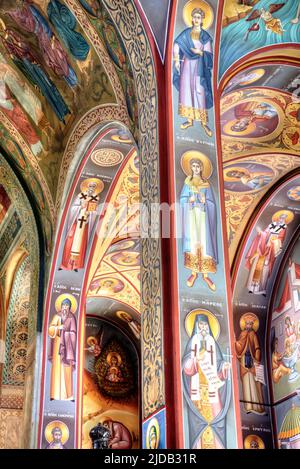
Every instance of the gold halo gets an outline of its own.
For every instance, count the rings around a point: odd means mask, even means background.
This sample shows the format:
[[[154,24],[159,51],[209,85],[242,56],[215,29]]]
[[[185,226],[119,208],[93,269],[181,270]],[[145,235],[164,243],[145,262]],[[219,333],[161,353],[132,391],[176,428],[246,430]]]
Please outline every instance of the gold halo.
[[[44,434],[46,439],[49,444],[53,441],[52,432],[51,434],[52,430],[56,427],[58,427],[61,429],[62,433],[61,443],[64,444],[68,441],[69,437],[69,430],[66,424],[65,423],[58,420],[56,420],[51,422],[46,426]]]
[[[263,441],[259,436],[255,435],[249,435],[245,438],[244,443],[244,448],[247,449],[253,449],[250,447],[251,441],[255,440],[258,444],[258,449],[265,449],[265,445]]]
[[[237,182],[241,180],[241,178],[237,177],[233,177],[227,176],[227,172],[232,171],[243,171],[244,173],[248,173],[248,175],[250,175],[250,171],[247,169],[242,167],[236,166],[232,167],[228,167],[224,168],[224,181],[227,182]]]
[[[91,337],[88,337],[87,341],[87,345],[92,346],[98,344],[97,339],[93,336],[89,336]]]
[[[84,192],[87,190],[88,186],[89,183],[94,182],[96,183],[96,193],[98,194],[102,192],[104,188],[104,182],[97,178],[89,178],[82,181],[80,187],[81,191]]]
[[[153,426],[155,427],[156,431],[157,439],[156,443],[156,447],[153,449],[158,449],[160,436],[160,429],[158,421],[156,418],[152,418],[148,426],[146,436],[146,447],[147,449],[151,449],[150,446],[150,431]]]
[[[218,320],[210,311],[202,309],[195,309],[197,310],[193,310],[189,313],[188,314],[185,319],[185,327],[187,334],[191,337],[194,327],[195,320],[196,316],[200,314],[205,315],[208,319],[211,331],[215,340],[217,340],[220,334],[220,324]]]
[[[127,318],[131,320],[133,319],[131,315],[128,313],[124,311],[117,311],[116,314],[117,317],[124,321],[126,320],[121,316],[124,315],[122,316],[127,316]]]
[[[201,161],[203,165],[203,175],[205,179],[209,179],[211,175],[213,170],[211,162],[207,156],[197,151],[192,150],[184,153],[181,158],[181,166],[183,171],[187,176],[191,176],[190,161],[193,159],[197,159]]]
[[[252,83],[256,81],[262,77],[266,73],[264,69],[262,68],[254,70],[253,71],[249,71],[249,74],[256,73],[257,75],[258,76],[249,80],[244,81],[242,80],[241,79],[240,84],[247,85]]]
[[[259,328],[259,320],[257,316],[254,313],[248,312],[244,314],[243,314],[240,319],[240,327],[242,331],[245,330],[245,325],[247,318],[253,320],[253,329],[256,333]]]
[[[61,310],[61,304],[63,300],[68,299],[71,301],[72,305],[70,310],[73,314],[76,312],[78,305],[78,303],[76,299],[73,295],[69,294],[60,294],[62,295],[58,296],[55,302],[55,308],[57,312],[60,312]]]
[[[250,134],[254,132],[256,128],[256,124],[254,122],[250,122],[247,128],[247,129],[244,130],[239,132],[240,131],[235,131],[230,128],[236,123],[238,119],[235,119],[228,122],[223,126],[223,131],[227,134],[225,135],[238,136],[245,136]]]
[[[210,28],[214,20],[214,15],[213,11],[211,7],[206,1],[202,0],[189,0],[185,5],[183,9],[183,19],[185,23],[188,27],[192,27],[192,15],[191,17],[192,12],[195,8],[199,8],[203,10],[205,14],[205,16],[203,19],[203,29],[206,29],[205,30]]]
[[[119,353],[115,352],[109,352],[109,353],[106,358],[107,363],[110,365],[111,365],[111,359],[114,357],[116,357],[118,361],[118,365],[120,365],[122,363],[122,359]]]
[[[281,210],[277,212],[272,216],[272,221],[275,222],[276,222],[279,220],[280,216],[284,214],[287,215],[285,222],[287,224],[291,223],[294,219],[294,213],[288,210]]]

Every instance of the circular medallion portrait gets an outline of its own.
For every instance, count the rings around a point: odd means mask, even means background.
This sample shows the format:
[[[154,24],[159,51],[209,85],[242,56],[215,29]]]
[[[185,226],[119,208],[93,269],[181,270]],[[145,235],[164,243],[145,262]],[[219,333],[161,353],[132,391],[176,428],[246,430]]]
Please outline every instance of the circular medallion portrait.
[[[276,137],[282,129],[280,125],[280,118],[283,113],[280,107],[273,102],[264,101],[260,99],[254,100],[247,99],[236,103],[222,114],[221,119],[222,135],[226,137],[241,139],[248,139],[246,140],[254,139],[257,141],[269,141]]]

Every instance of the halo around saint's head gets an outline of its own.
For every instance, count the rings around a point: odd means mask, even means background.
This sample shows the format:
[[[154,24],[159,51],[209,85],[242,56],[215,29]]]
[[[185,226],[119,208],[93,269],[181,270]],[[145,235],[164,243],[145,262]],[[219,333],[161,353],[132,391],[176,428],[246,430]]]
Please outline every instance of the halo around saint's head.
[[[185,321],[185,327],[187,334],[191,337],[194,327],[195,319],[197,315],[205,315],[208,319],[209,325],[213,335],[214,339],[217,340],[219,336],[220,332],[220,324],[218,320],[210,311],[202,309],[195,309],[197,310],[193,310],[186,316]]]
[[[146,437],[146,448],[149,449],[158,449],[160,436],[160,429],[158,421],[156,418],[153,418],[149,423],[147,430]],[[156,435],[156,441],[155,448],[152,448],[150,445],[150,435],[151,429],[154,427]]]
[[[54,420],[56,421],[52,421],[46,426],[45,431],[45,437],[48,443],[50,443],[53,441],[53,437],[52,432],[54,428],[58,428],[62,431],[61,443],[64,444],[68,441],[69,437],[69,430],[66,424],[65,423],[58,420]]]
[[[292,212],[288,210],[281,210],[277,212],[272,216],[272,221],[275,222],[279,221],[280,217],[284,215],[286,216],[285,220],[285,224],[289,224],[290,223],[294,220],[294,216],[293,212]]]
[[[118,366],[119,365],[122,363],[122,359],[119,353],[115,352],[109,352],[107,356],[106,360],[109,365],[111,365],[112,358],[116,358],[118,362]]]
[[[249,435],[245,438],[244,443],[244,448],[247,449],[265,449],[265,445],[263,441],[259,436],[255,435]],[[255,448],[253,448],[251,447],[251,443],[255,443]]]
[[[73,313],[75,313],[77,309],[78,305],[78,303],[76,299],[73,295],[69,294],[60,294],[62,295],[58,296],[55,302],[55,308],[57,312],[60,312],[61,310],[61,303],[66,299],[70,300],[71,302],[71,306],[70,311]]]
[[[253,321],[253,329],[256,333],[259,327],[259,320],[257,316],[253,313],[249,312],[244,314],[243,314],[240,319],[240,327],[242,331],[245,330],[246,326],[246,321],[249,320]]]
[[[201,9],[204,12],[205,16],[203,19],[203,29],[206,29],[205,30],[210,28],[212,24],[214,19],[214,15],[212,7],[205,1],[203,0],[189,0],[185,5],[183,9],[183,17],[185,24],[189,27],[193,26],[192,25],[192,11],[197,8]]]
[[[93,336],[91,336],[87,338],[87,345],[89,346],[93,346],[98,344],[97,339]]]
[[[203,175],[205,179],[209,179],[211,175],[213,170],[211,162],[207,156],[206,157],[203,153],[196,151],[192,150],[186,152],[182,155],[181,162],[181,166],[183,171],[187,176],[191,176],[192,174],[191,168],[190,165],[191,160],[200,160],[203,166]]]
[[[95,183],[96,185],[95,189],[95,193],[98,194],[102,192],[104,188],[104,182],[97,178],[89,178],[84,180],[81,183],[80,188],[82,192],[86,192],[90,183]]]

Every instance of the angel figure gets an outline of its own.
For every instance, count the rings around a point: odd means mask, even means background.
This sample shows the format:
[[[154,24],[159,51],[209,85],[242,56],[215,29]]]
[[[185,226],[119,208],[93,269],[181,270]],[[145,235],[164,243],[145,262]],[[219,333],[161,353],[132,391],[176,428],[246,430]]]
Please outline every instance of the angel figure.
[[[246,21],[252,21],[260,18],[264,21],[266,30],[269,30],[275,33],[275,34],[282,35],[284,31],[280,18],[273,18],[273,14],[281,9],[286,3],[279,3],[277,4],[271,4],[268,10],[263,8],[254,10],[250,16],[248,17]],[[260,25],[256,24],[247,31],[255,31],[259,30],[259,26]]]

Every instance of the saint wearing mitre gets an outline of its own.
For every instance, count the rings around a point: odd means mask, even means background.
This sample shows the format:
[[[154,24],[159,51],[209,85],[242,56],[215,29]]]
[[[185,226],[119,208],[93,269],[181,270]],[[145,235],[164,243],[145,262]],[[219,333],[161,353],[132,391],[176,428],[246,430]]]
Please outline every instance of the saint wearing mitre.
[[[184,390],[189,410],[191,447],[194,449],[220,449],[226,447],[225,436],[225,421],[230,399],[229,396],[231,391],[228,380],[229,376],[230,363],[224,360],[220,349],[214,335],[219,327],[217,319],[209,312],[202,311],[202,313],[195,316],[194,326],[191,338],[187,345],[183,361]]]
[[[67,231],[60,270],[72,270],[77,271],[84,268],[86,253],[89,241],[94,228],[98,213],[98,207],[100,200],[100,193],[103,191],[104,185],[100,179],[92,178],[83,181],[81,185],[81,192],[76,198],[71,208],[67,225]]]
[[[179,94],[179,115],[187,119],[181,126],[182,131],[194,125],[194,121],[199,121],[207,136],[212,137],[212,131],[208,125],[208,110],[212,108],[213,104],[213,100],[211,78],[211,72],[213,65],[213,55],[212,38],[206,30],[212,23],[213,19],[213,14],[212,9],[207,3],[200,0],[186,2],[184,9],[184,19],[188,27],[175,39],[174,48],[174,68],[173,83]]]

